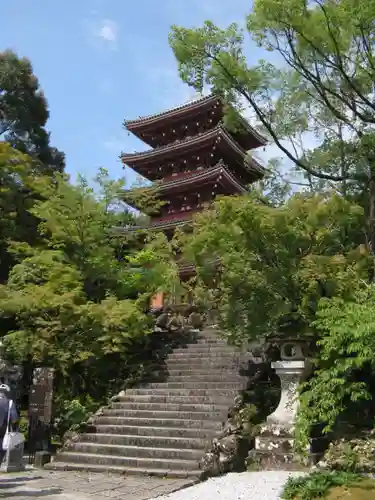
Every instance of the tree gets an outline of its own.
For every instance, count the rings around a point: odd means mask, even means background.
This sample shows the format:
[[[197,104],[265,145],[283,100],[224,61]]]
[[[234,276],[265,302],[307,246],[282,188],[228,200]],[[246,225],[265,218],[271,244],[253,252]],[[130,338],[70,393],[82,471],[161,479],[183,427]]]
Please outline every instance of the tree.
[[[315,341],[318,347],[314,360],[315,374],[304,387],[296,442],[300,450],[305,450],[311,426],[318,423],[324,423],[328,432],[340,418],[357,418],[366,411],[370,417],[375,415],[373,345],[374,331],[373,288],[368,279],[372,264],[372,257],[365,245],[361,244],[365,223],[364,208],[338,194],[322,195],[305,193],[292,196],[283,206],[275,207],[264,204],[253,194],[241,197],[224,197],[214,202],[212,209],[201,214],[194,221],[193,232],[188,235],[178,234],[178,241],[183,251],[184,260],[195,263],[197,273],[195,285],[196,300],[215,310],[221,331],[231,343],[240,344],[262,340],[272,335],[282,336],[289,334]]]
[[[31,185],[36,182],[39,174],[35,164],[29,156],[18,151],[5,142],[0,142],[0,283],[7,279],[10,268],[14,262],[12,255],[8,252],[9,240],[32,243],[36,242],[37,224],[37,220],[27,211],[33,207],[34,201]]]
[[[367,209],[368,244],[373,254],[375,250],[375,188],[374,135],[373,130],[375,105],[373,100],[374,62],[374,24],[375,12],[373,1],[360,6],[352,0],[317,0],[307,3],[303,0],[255,0],[253,10],[246,19],[247,30],[254,41],[261,47],[274,54],[273,61],[261,60],[252,67],[246,59],[246,45],[243,31],[235,24],[223,30],[208,21],[201,28],[193,29],[173,27],[169,41],[179,64],[180,75],[185,82],[199,90],[206,85],[239,111],[248,104],[270,137],[298,170],[303,172],[310,184],[317,180],[332,188],[332,183],[339,183],[339,189],[345,194],[347,187],[363,190],[360,196]],[[235,126],[232,114],[227,116],[228,126]]]
[[[47,103],[43,93],[39,87],[39,83],[33,72],[32,66],[29,60],[25,58],[20,59],[13,51],[0,52],[0,138],[8,142],[14,147],[22,152],[27,153],[38,162],[40,169],[45,173],[62,172],[65,164],[63,153],[50,146],[49,134],[45,128],[49,115]]]
[[[35,365],[41,364],[54,367],[61,382],[60,390],[70,390],[72,396],[98,391],[94,386],[108,389],[109,379],[103,379],[104,373],[113,374],[114,370],[120,370],[119,380],[124,374],[128,352],[132,345],[150,333],[152,322],[145,307],[146,300],[162,286],[167,286],[159,276],[171,274],[169,260],[159,257],[159,267],[146,273],[138,263],[146,264],[152,259],[156,261],[152,246],[147,246],[143,249],[130,248],[127,254],[118,259],[119,243],[111,232],[119,218],[124,219],[123,214],[118,214],[123,181],[111,181],[103,169],[96,178],[99,188],[96,192],[84,178],[79,178],[77,185],[71,185],[62,174],[53,180],[48,177],[33,178],[32,189],[40,195],[40,199],[30,210],[35,217],[40,220],[39,231],[43,237],[38,245],[31,246],[26,243],[11,243],[11,251],[17,256],[18,262],[11,270],[7,284],[0,287],[0,317],[12,326],[3,339],[7,355],[14,360]]]
[[[350,300],[344,300],[340,297],[325,298],[320,301],[314,326],[320,334],[318,358],[316,364],[318,368],[312,378],[304,385],[301,400],[301,409],[299,417],[299,428],[324,423],[327,431],[331,431],[340,419],[352,423],[354,414],[354,421],[358,426],[358,419],[372,427],[375,407],[374,388],[375,390],[374,364],[375,312],[373,307],[374,293],[374,284],[366,285],[363,281],[352,295]]]
[[[283,330],[296,332],[300,335],[310,331],[321,297],[348,297],[361,280],[368,278],[368,253],[360,243],[362,238],[363,218],[363,209],[339,196],[326,197],[319,195],[294,195],[284,206],[276,208],[265,205],[250,195],[242,197],[225,197],[215,202],[212,210],[201,214],[194,223],[194,232],[186,237],[183,248],[186,260],[194,262],[197,269],[198,283],[203,292],[214,299],[222,329],[232,340],[239,342],[256,339]],[[216,260],[220,262],[220,272],[211,264]]]

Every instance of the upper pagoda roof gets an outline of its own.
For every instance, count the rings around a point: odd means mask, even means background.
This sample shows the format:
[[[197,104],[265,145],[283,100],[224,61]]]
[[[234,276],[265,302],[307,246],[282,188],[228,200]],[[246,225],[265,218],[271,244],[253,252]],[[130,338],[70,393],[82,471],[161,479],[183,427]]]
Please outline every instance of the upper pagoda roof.
[[[178,106],[165,110],[161,112],[141,117],[124,121],[124,126],[136,136],[150,145],[155,146],[149,138],[144,137],[144,132],[151,130],[161,129],[166,128],[168,123],[174,123],[187,120],[188,116],[195,116],[199,112],[220,107],[221,111],[218,116],[219,120],[223,113],[223,101],[220,97],[210,94],[210,95],[198,98]],[[264,146],[267,142],[266,138],[256,131],[240,113],[239,118],[244,131],[234,132],[233,135],[243,142],[248,144],[250,148]]]
[[[181,113],[189,112],[196,109],[203,107],[207,105],[208,107],[218,101],[217,97],[211,94],[211,95],[206,96],[191,100],[181,105],[176,106],[168,109],[161,112],[148,115],[140,117],[133,119],[124,120],[124,125],[128,130],[132,132],[138,128],[143,128],[160,120],[163,119],[181,115]]]
[[[153,174],[148,174],[149,169],[155,169],[161,162],[167,158],[173,158],[180,157],[191,151],[195,151],[218,141],[229,149],[237,158],[238,164],[246,170],[255,178],[262,178],[266,171],[254,158],[250,159],[246,158],[246,153],[234,140],[221,124],[206,132],[193,136],[181,141],[175,141],[174,143],[141,152],[129,153],[122,153],[121,158],[122,162],[145,177],[154,180],[157,178],[157,171]]]

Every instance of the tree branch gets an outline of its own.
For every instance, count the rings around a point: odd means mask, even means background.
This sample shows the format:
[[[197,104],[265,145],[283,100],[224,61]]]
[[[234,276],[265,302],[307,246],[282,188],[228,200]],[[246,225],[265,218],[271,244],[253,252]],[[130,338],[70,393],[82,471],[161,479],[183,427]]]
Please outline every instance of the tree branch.
[[[282,144],[272,126],[270,122],[266,118],[260,108],[255,101],[250,95],[239,83],[236,79],[222,63],[217,56],[206,52],[206,56],[215,61],[222,69],[233,84],[235,90],[247,100],[254,110],[258,118],[266,129],[278,147],[291,161],[311,175],[318,178],[337,182],[346,179],[346,177],[339,176],[335,176],[318,172],[313,169],[296,157]]]
[[[343,61],[340,48],[336,38],[334,35],[329,17],[324,5],[318,0],[314,0],[319,6],[323,13],[326,23],[329,34],[333,43],[334,43],[337,60],[337,64],[331,62],[341,74],[344,78],[347,83],[356,93],[365,103],[370,109],[375,110],[375,107],[371,101],[367,99],[354,83],[353,78],[349,77],[344,68]],[[314,44],[310,41],[315,50],[327,61],[330,59]],[[369,122],[371,123],[375,123],[375,119]]]

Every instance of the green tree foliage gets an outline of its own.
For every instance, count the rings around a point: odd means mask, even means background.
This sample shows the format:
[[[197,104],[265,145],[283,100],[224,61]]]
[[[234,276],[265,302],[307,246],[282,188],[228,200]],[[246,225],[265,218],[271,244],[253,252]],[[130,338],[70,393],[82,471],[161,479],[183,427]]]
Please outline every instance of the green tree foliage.
[[[375,73],[373,46],[375,10],[372,1],[360,6],[352,0],[314,0],[307,3],[301,0],[256,0],[246,20],[246,29],[255,43],[273,55],[253,64],[247,60],[247,42],[244,31],[234,24],[223,30],[209,21],[197,29],[173,27],[170,42],[179,64],[180,74],[184,81],[198,89],[206,85],[237,109],[250,106],[262,126],[283,153],[307,179],[312,189],[323,188],[338,189],[343,193],[360,190],[367,202],[369,244],[373,252],[375,247],[375,176],[373,123],[374,119],[373,84]],[[227,116],[227,121],[233,121],[233,112]]]
[[[39,86],[38,80],[33,73],[32,65],[27,58],[19,58],[13,51],[0,52],[0,137],[22,152],[27,153],[38,162],[40,170],[44,173],[62,172],[64,168],[64,155],[55,148],[51,147],[49,141],[49,134],[45,128],[49,115],[46,99]]]
[[[356,499],[369,500],[373,496],[375,488],[375,482],[371,479],[356,474],[337,471],[333,472],[323,471],[316,471],[300,477],[290,477],[284,487],[281,498],[285,500],[313,500],[319,498],[325,498],[333,500],[347,496]]]
[[[374,342],[375,334],[374,286],[352,279],[351,284],[353,288],[350,299],[345,300],[341,297],[325,298],[320,300],[317,316],[313,325],[320,335],[318,356],[316,362],[317,369],[312,379],[303,386],[304,391],[301,397],[301,408],[299,416],[299,427],[302,432],[303,427],[324,423],[326,427],[324,431],[332,431],[340,420],[358,423],[358,419],[371,427],[374,416],[375,404],[374,391],[375,385]]]
[[[62,175],[53,181],[47,177],[36,178],[32,188],[40,194],[40,200],[29,210],[41,221],[39,230],[43,238],[38,246],[31,246],[25,243],[11,243],[11,249],[19,261],[11,270],[7,284],[0,287],[0,315],[13,326],[3,339],[7,355],[18,362],[55,367],[62,388],[71,396],[97,390],[95,384],[108,386],[108,376],[114,369],[119,371],[118,383],[126,367],[128,351],[132,346],[150,333],[152,324],[145,307],[148,298],[160,288],[168,285],[160,275],[173,277],[170,263],[161,256],[155,257],[154,248],[161,244],[151,241],[141,250],[128,245],[128,254],[121,253],[122,246],[112,233],[113,227],[124,220],[124,214],[119,212],[123,181],[111,181],[102,169],[97,177],[98,190],[93,190],[83,178],[79,178],[76,185],[71,185]],[[157,261],[159,265],[147,271],[146,265]],[[128,222],[132,223],[133,216],[128,213]]]
[[[362,244],[365,221],[363,208],[337,194],[326,195],[302,194],[294,195],[281,207],[271,207],[261,202],[252,194],[244,197],[224,197],[216,201],[211,210],[201,214],[194,222],[193,233],[189,235],[178,234],[178,242],[184,250],[184,258],[195,263],[197,271],[195,291],[197,298],[216,310],[218,323],[230,342],[238,344],[260,340],[272,334],[292,334],[302,337],[313,334],[318,348],[314,362],[315,374],[303,388],[297,435],[298,448],[304,450],[312,425],[325,423],[325,432],[329,431],[342,419],[352,420],[365,413],[369,415],[368,424],[375,414],[374,393],[373,339],[374,335],[373,308],[373,288],[369,279],[372,268],[372,257],[366,246]]]
[[[32,245],[36,244],[40,238],[37,231],[38,221],[29,211],[40,194],[33,191],[31,180],[42,175],[52,176],[56,173],[62,172],[64,168],[64,155],[56,149],[51,147],[49,135],[45,127],[49,116],[46,100],[32,69],[31,63],[26,59],[21,59],[11,51],[0,52],[0,145],[1,187],[2,191],[0,221],[0,283],[6,281],[10,269],[14,263],[13,257],[7,250],[7,239],[27,242]]]
[[[295,195],[283,207],[275,208],[262,204],[252,195],[241,197],[225,197],[215,202],[212,210],[201,214],[194,223],[194,231],[185,241],[185,258],[194,262],[197,266],[198,280],[206,296],[214,297],[221,325],[233,339],[238,341],[254,339],[284,329],[292,328],[301,334],[310,329],[321,296],[350,296],[354,289],[353,284],[359,276],[368,280],[369,257],[365,247],[359,246],[362,240],[363,212],[361,207],[353,204],[336,195],[329,197],[314,195],[309,196]],[[220,273],[212,264],[216,258],[220,263]]]
[[[31,184],[36,182],[39,174],[38,169],[30,157],[18,151],[5,142],[0,142],[0,283],[7,279],[9,270],[13,263],[13,259],[8,250],[9,240],[32,243],[36,241],[37,220],[27,211],[33,207],[34,201]]]
[[[181,79],[200,91],[206,86],[230,105],[225,120],[227,127],[237,127],[236,113],[249,106],[259,124],[289,161],[312,193],[320,192],[323,196],[295,197],[273,210],[248,198],[240,201],[229,199],[216,203],[212,212],[198,219],[191,243],[184,243],[197,262],[202,294],[217,303],[220,321],[230,336],[239,341],[292,327],[293,333],[314,332],[318,340],[315,374],[304,389],[299,426],[300,434],[307,438],[310,424],[325,422],[327,431],[351,412],[374,414],[374,366],[371,358],[373,330],[372,312],[375,244],[375,197],[374,114],[373,85],[375,73],[374,54],[374,3],[359,4],[351,0],[314,0],[310,2],[299,0],[255,0],[245,22],[245,31],[235,23],[223,30],[209,21],[196,29],[173,27],[169,41],[178,62]],[[212,266],[207,265],[209,255],[219,256],[222,266],[217,289],[212,285]],[[264,59],[254,63],[248,59],[249,49],[246,33],[265,53]]]

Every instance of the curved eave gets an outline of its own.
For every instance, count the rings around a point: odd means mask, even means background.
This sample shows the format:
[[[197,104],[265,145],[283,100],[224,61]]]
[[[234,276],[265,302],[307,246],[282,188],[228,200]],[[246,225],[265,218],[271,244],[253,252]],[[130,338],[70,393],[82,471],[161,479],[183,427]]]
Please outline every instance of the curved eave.
[[[162,112],[129,120],[124,120],[124,125],[131,133],[140,132],[159,121],[176,117],[181,117],[185,114],[189,114],[197,109],[211,105],[219,99],[213,95],[209,95],[189,102],[179,106],[166,110]]]
[[[220,97],[211,94],[205,97],[200,98],[162,112],[133,119],[124,121],[124,125],[127,130],[140,138],[143,132],[148,131],[152,126],[158,128],[156,124],[176,120],[184,120],[184,119],[200,110],[208,109],[214,105],[218,105],[223,106],[223,102]],[[239,113],[239,117],[243,130],[233,133],[233,136],[241,137],[241,141],[245,148],[250,149],[266,145],[268,141],[265,137],[260,134],[257,130],[253,128],[243,116]]]
[[[243,127],[244,127],[244,131],[240,131],[232,134],[235,138],[237,134],[242,137],[244,145],[247,149],[254,149],[258,147],[266,146],[268,142],[266,138],[259,133],[256,129],[252,127],[244,117],[240,114],[240,121]],[[255,138],[256,144],[253,143]]]
[[[192,150],[197,146],[201,146],[217,137],[220,127],[217,127],[209,131],[192,137],[187,139],[153,149],[149,149],[145,151],[132,153],[122,153],[120,157],[121,161],[129,167],[131,168],[135,168],[139,165],[143,164],[147,164],[151,162],[156,162],[169,154],[172,156],[176,154],[183,153]]]
[[[187,218],[188,219],[183,219],[167,221],[162,221],[151,224],[147,226],[130,226],[122,228],[116,228],[116,232],[120,234],[123,233],[141,231],[164,231],[169,229],[173,229],[180,226],[191,223],[191,220]]]
[[[160,185],[159,190],[160,194],[166,195],[170,193],[174,193],[188,191],[192,188],[196,188],[202,186],[213,183],[218,183],[228,188],[233,192],[244,193],[248,190],[240,183],[236,179],[223,165],[217,165],[200,172],[196,172],[191,175],[175,181],[169,181]]]
[[[234,140],[229,133],[222,126],[218,126],[209,131],[188,139],[154,149],[150,149],[142,152],[130,153],[122,153],[120,158],[123,163],[129,167],[141,173],[143,169],[153,163],[158,163],[166,157],[180,156],[198,147],[203,147],[213,141],[218,140],[225,143],[232,151],[236,153],[239,165],[244,167],[249,173],[257,178],[261,178],[265,174],[265,170],[256,160],[245,160],[246,153]]]
[[[238,160],[238,164],[246,169],[250,175],[254,176],[256,178],[253,180],[262,178],[265,174],[266,170],[258,161],[253,158],[246,158],[246,152],[235,142],[227,131],[221,127],[220,130],[220,137],[225,141],[226,145],[230,147],[230,149],[236,152]]]
[[[156,197],[161,198],[167,198],[177,193],[192,191],[195,189],[216,183],[219,184],[227,190],[229,194],[244,194],[249,190],[243,185],[228,171],[223,164],[220,164],[202,171],[197,171],[181,179],[173,180],[161,184],[156,188],[149,188],[154,192]],[[142,207],[137,205],[132,194],[137,192],[137,189],[145,189],[143,188],[136,188],[122,193],[122,198],[124,202],[140,210]]]

